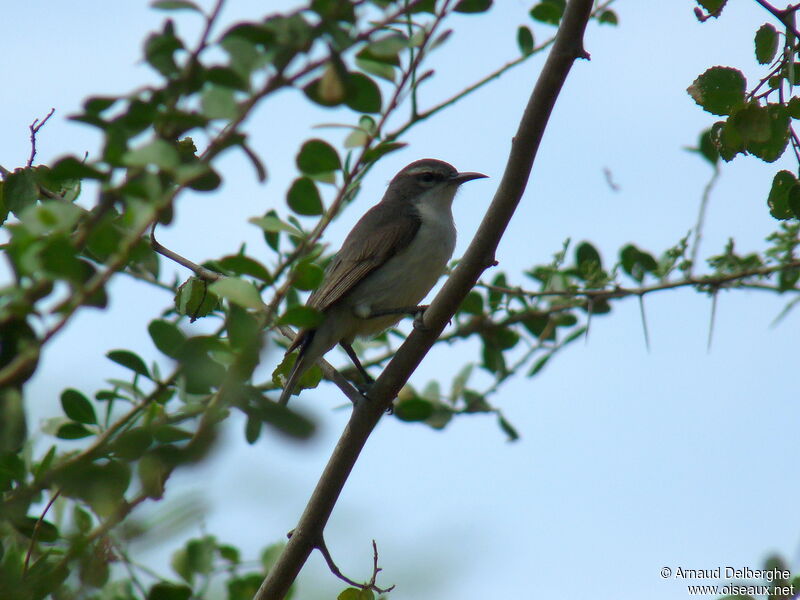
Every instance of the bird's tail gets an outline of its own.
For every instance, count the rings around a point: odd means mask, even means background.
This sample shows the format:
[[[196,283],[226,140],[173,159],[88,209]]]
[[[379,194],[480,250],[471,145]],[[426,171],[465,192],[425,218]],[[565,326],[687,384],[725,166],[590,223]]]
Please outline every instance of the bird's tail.
[[[307,350],[313,336],[313,331],[308,332],[300,332],[288,351],[289,353],[296,347],[300,348],[297,358],[290,372],[283,390],[279,399],[279,404],[286,406],[301,375],[311,366]]]

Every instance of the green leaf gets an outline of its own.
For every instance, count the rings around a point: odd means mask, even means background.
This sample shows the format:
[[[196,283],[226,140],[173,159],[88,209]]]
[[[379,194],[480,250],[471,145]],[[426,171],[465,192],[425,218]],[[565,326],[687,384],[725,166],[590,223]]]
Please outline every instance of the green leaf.
[[[628,244],[620,250],[620,262],[624,271],[635,280],[640,283],[643,280],[646,273],[655,273],[658,268],[658,264],[654,257],[650,254],[642,251],[632,244]]]
[[[362,70],[369,74],[383,79],[390,82],[394,83],[395,79],[395,68],[391,65],[384,62],[372,60],[361,55],[357,55],[355,58],[356,65]]]
[[[687,90],[690,96],[705,110],[716,115],[729,115],[736,108],[743,105],[745,101],[746,79],[740,70],[726,67],[712,67],[699,76]]]
[[[800,119],[800,97],[792,97],[789,101],[787,105],[787,109],[790,116],[794,119]]]
[[[530,12],[530,16],[535,20],[544,23],[554,25],[558,25],[563,15],[566,5],[565,0],[544,0],[533,6]]]
[[[347,588],[340,593],[337,597],[337,600],[374,600],[375,598],[373,591],[369,589]]]
[[[115,456],[126,461],[133,461],[141,458],[153,442],[153,437],[151,433],[143,427],[138,427],[126,431],[119,435],[111,444],[111,449]]]
[[[249,86],[248,81],[244,78],[235,70],[229,67],[215,66],[208,69],[205,73],[205,79],[209,82],[219,86],[231,88],[246,92],[249,90]]]
[[[720,154],[711,137],[711,129],[707,129],[700,133],[698,144],[698,151],[707,161],[713,165],[715,165],[719,162]]]
[[[370,113],[378,113],[381,111],[382,101],[380,90],[377,84],[367,76],[360,73],[350,73],[346,82],[346,95],[344,99],[345,104],[352,109],[359,112]]]
[[[455,12],[468,13],[479,13],[488,11],[491,7],[493,3],[492,0],[460,0],[453,9]]]
[[[285,406],[280,405],[258,395],[253,404],[247,407],[246,411],[249,417],[269,426],[281,433],[297,439],[310,439],[316,429],[315,423],[307,417]],[[314,368],[319,372],[313,374],[312,380],[306,382],[305,377],[308,371],[300,379],[301,388],[316,387],[321,377],[321,371],[316,364]]]
[[[272,283],[272,278],[269,272],[265,266],[254,259],[242,254],[224,256],[218,263],[226,270],[230,271],[237,275],[248,275],[267,283]]]
[[[91,530],[94,522],[90,514],[77,505],[73,509],[73,520],[78,530],[82,533],[86,533]]]
[[[210,284],[210,289],[213,293],[239,305],[245,308],[250,308],[258,310],[263,309],[265,306],[256,287],[251,282],[235,277],[225,277]]]
[[[149,35],[145,42],[145,58],[149,64],[165,77],[169,77],[177,73],[178,67],[174,59],[174,53],[184,47],[182,41],[175,36],[174,31],[174,26],[171,20],[166,20],[162,33],[156,33]]]
[[[188,0],[157,0],[151,3],[151,7],[161,10],[192,10],[203,15],[203,11],[195,3]]]
[[[785,150],[790,136],[790,119],[788,111],[783,104],[776,103],[767,105],[765,109],[761,109],[765,115],[766,124],[759,129],[759,139],[751,138],[747,144],[747,150],[758,158],[767,162],[773,162],[779,158]]]
[[[3,188],[3,201],[7,209],[16,215],[35,203],[38,197],[38,189],[32,168],[19,168],[5,177]]]
[[[232,89],[215,85],[209,85],[204,91],[201,98],[201,105],[203,114],[210,119],[216,119],[233,120],[237,118],[239,114],[239,109]]]
[[[774,26],[770,24],[764,24],[756,32],[754,41],[755,47],[755,54],[757,61],[761,64],[769,64],[774,58],[778,48],[778,33]]]
[[[533,366],[527,374],[527,377],[532,377],[536,375],[545,367],[547,363],[551,358],[552,354],[546,354],[540,358],[535,362]]]
[[[63,391],[60,398],[62,407],[67,417],[79,423],[90,424],[96,424],[97,420],[93,405],[82,393],[74,389],[70,388]]]
[[[233,577],[227,580],[227,584],[228,600],[252,600],[256,593],[260,587],[263,577],[260,573],[251,573],[245,575]]]
[[[383,141],[367,151],[364,155],[364,162],[367,163],[373,162],[385,155],[398,150],[408,145],[402,142],[391,142]]]
[[[179,183],[197,191],[212,191],[218,188],[222,182],[221,178],[209,165],[197,162],[192,164],[181,164],[175,170],[175,178]]]
[[[586,269],[593,270],[602,268],[602,262],[599,252],[589,242],[582,242],[576,249],[576,263],[582,270]]]
[[[80,423],[73,422],[69,422],[60,426],[55,435],[60,439],[72,440],[85,438],[94,434]]]
[[[191,439],[193,435],[191,432],[175,427],[168,425],[158,425],[153,430],[153,437],[157,442],[164,443],[171,443],[183,441]]]
[[[713,143],[718,150],[720,157],[727,162],[732,160],[736,155],[745,151],[745,141],[738,132],[735,127],[729,126],[727,122],[721,121],[714,124],[711,129],[710,136]]]
[[[157,349],[167,356],[174,358],[178,358],[180,352],[186,341],[186,337],[175,324],[162,320],[153,320],[148,327],[148,331]]]
[[[479,315],[483,314],[484,307],[483,306],[483,298],[479,292],[473,290],[468,293],[457,312],[475,315]]]
[[[398,33],[393,33],[377,39],[368,44],[363,51],[359,53],[363,57],[393,65],[399,65],[399,61],[398,54],[408,47],[408,40],[405,36]]]
[[[278,325],[290,325],[301,328],[312,328],[318,325],[322,322],[322,315],[316,309],[306,306],[294,306],[286,311],[278,320]]]
[[[55,525],[48,521],[44,520],[40,521],[38,517],[26,517],[13,523],[14,528],[28,538],[33,538],[35,532],[36,542],[53,543],[59,540],[59,535],[58,530]]]
[[[174,299],[176,311],[180,314],[187,315],[193,320],[206,316],[218,307],[219,303],[219,297],[210,291],[208,282],[196,277],[191,277],[181,285],[178,289]]]
[[[302,177],[295,180],[289,190],[287,196],[287,202],[291,210],[299,215],[308,216],[317,216],[323,213],[323,207],[321,198],[318,190],[314,182],[309,177]]]
[[[323,269],[317,265],[311,262],[306,261],[298,263],[293,272],[293,283],[296,288],[307,291],[315,290],[321,284],[324,274]]]
[[[498,414],[498,423],[502,430],[508,437],[508,441],[511,442],[518,440],[520,436],[516,429],[501,415]]]
[[[774,176],[768,199],[768,205],[772,216],[777,219],[784,220],[794,217],[789,204],[789,195],[791,190],[798,185],[798,181],[794,174],[785,170],[781,170]]]
[[[150,142],[136,149],[127,152],[122,156],[123,164],[132,167],[145,167],[152,164],[166,170],[171,170],[176,168],[179,164],[180,160],[178,152],[174,146],[168,142],[160,138],[156,138]]]
[[[732,114],[728,120],[728,125],[735,127],[739,135],[748,143],[752,141],[763,142],[770,140],[770,117],[767,109],[762,107],[756,102],[752,102],[738,109]]]
[[[431,401],[418,397],[413,397],[408,399],[402,400],[397,402],[394,407],[394,414],[398,419],[409,422],[424,421],[430,417],[434,411],[434,406]]]
[[[283,221],[276,216],[271,215],[267,215],[262,217],[253,217],[247,220],[251,223],[261,228],[264,232],[269,233],[287,232],[289,234],[298,238],[302,238],[304,235],[302,231],[296,227]]]
[[[710,14],[716,17],[718,17],[722,9],[725,5],[728,0],[697,0],[697,3],[701,6]]]
[[[605,10],[597,17],[599,24],[606,24],[616,26],[619,22],[617,14],[612,10]]]
[[[534,39],[530,28],[523,26],[519,26],[517,33],[517,42],[522,55],[526,56],[532,53],[534,48]]]
[[[189,600],[192,595],[192,590],[189,586],[175,584],[164,582],[160,582],[153,585],[148,592],[147,600]]]
[[[113,350],[106,354],[107,358],[151,380],[151,377],[149,371],[144,361],[139,356],[132,352],[125,350]]]
[[[304,92],[308,98],[320,105],[327,107],[332,107],[340,104],[345,100],[346,94],[346,82],[348,78],[348,74],[335,66],[331,60],[327,65],[321,77],[313,81],[304,87]]]
[[[320,139],[312,139],[304,143],[296,158],[296,164],[302,173],[310,175],[316,175],[335,171],[341,169],[341,162],[337,152],[331,145]]]
[[[73,179],[93,179],[103,181],[108,180],[108,174],[96,169],[72,156],[67,156],[54,164],[50,170],[48,177],[52,180],[61,181],[65,181]]]

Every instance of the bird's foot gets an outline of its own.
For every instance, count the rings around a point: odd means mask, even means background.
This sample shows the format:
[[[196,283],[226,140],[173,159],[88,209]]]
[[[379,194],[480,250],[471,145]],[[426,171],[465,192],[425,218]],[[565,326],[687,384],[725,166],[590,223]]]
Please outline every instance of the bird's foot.
[[[422,330],[426,329],[424,322],[424,314],[427,309],[430,305],[421,305],[415,308],[417,308],[414,315],[413,328]]]

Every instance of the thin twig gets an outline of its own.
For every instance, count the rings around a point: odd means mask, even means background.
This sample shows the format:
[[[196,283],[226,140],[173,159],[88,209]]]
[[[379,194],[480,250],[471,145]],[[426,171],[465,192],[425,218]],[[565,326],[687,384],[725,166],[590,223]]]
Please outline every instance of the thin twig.
[[[35,545],[36,539],[42,523],[47,513],[61,493],[60,487],[52,496],[37,521],[32,532],[30,542],[27,550],[23,568],[23,575],[28,571],[29,563]]]
[[[694,238],[690,257],[691,263],[690,272],[696,263],[702,238],[702,233],[704,225],[706,213],[712,191],[720,175],[719,165],[713,164],[713,172],[711,177],[704,187],[702,195],[697,219],[694,230]]]
[[[36,144],[36,137],[40,129],[42,128],[55,112],[55,108],[51,108],[50,112],[44,118],[40,123],[38,118],[33,121],[29,127],[30,135],[31,150],[27,164],[26,162],[27,167],[32,167],[37,151]]]
[[[372,541],[373,549],[373,572],[370,581],[364,584],[359,583],[344,575],[333,560],[322,536],[321,536],[316,545],[316,547],[322,555],[330,571],[338,578],[352,586],[364,590],[372,590],[379,594],[383,594],[388,593],[394,589],[395,585],[385,588],[381,588],[376,585],[376,580],[378,573],[382,570],[378,565],[378,557],[377,546],[375,540]]]

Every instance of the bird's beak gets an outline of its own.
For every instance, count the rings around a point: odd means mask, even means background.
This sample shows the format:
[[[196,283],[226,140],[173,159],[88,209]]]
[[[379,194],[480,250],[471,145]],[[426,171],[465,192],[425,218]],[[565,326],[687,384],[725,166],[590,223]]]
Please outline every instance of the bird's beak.
[[[459,185],[469,181],[481,178],[487,178],[488,176],[484,174],[475,172],[461,172],[457,173],[450,178],[450,182]]]

